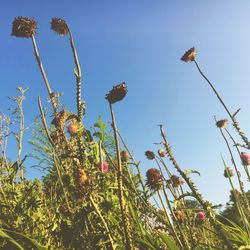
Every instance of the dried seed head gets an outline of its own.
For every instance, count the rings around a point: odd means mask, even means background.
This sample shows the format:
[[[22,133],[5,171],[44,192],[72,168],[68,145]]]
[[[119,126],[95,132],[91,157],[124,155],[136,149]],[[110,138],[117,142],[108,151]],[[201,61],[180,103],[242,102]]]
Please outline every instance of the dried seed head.
[[[127,151],[123,150],[124,151],[121,151],[120,155],[121,153],[121,158],[122,162],[127,162],[129,158]]]
[[[162,176],[159,170],[154,168],[150,168],[152,169],[149,169],[146,173],[147,178],[146,183],[149,188],[154,191],[156,191],[160,189],[163,183],[162,178]]]
[[[234,202],[236,202],[236,200],[241,198],[242,195],[241,192],[236,189],[232,190],[230,190],[230,200]]]
[[[26,38],[30,38],[34,35],[36,34],[37,24],[37,23],[34,18],[18,17],[13,21],[12,26],[12,31],[11,35],[18,37]]]
[[[79,169],[76,174],[75,178],[76,184],[80,189],[84,187],[89,185],[90,184],[90,180],[87,175],[85,171],[83,169]]]
[[[185,53],[181,58],[181,60],[185,62],[189,62],[194,61],[195,57],[197,54],[197,52],[193,46],[192,48],[191,48],[187,51]]]
[[[177,220],[179,221],[183,221],[184,220],[186,216],[184,212],[185,211],[178,210],[173,212],[175,213],[174,214]]]
[[[224,170],[224,176],[225,178],[229,178],[233,176],[234,176],[234,174],[233,170],[228,167]]]
[[[216,125],[217,127],[222,129],[226,127],[228,124],[228,120],[227,119],[223,119],[218,121],[217,120]]]
[[[175,175],[172,175],[170,178],[172,185],[172,186],[176,188],[180,186],[184,183],[182,179],[179,177]]]
[[[54,125],[56,126],[54,127],[59,127],[63,128],[65,124],[68,117],[68,114],[67,113],[64,109],[58,113],[54,118],[51,123]]]
[[[151,151],[147,150],[145,153],[145,155],[147,158],[147,159],[151,160],[155,159],[155,154]]]
[[[113,87],[113,89],[106,95],[106,99],[108,100],[110,104],[114,104],[114,103],[123,99],[126,95],[128,91],[126,86],[125,82],[122,83],[117,85]]]
[[[250,165],[250,154],[245,152],[241,152],[240,156],[241,158],[242,164],[246,166]]]
[[[158,151],[158,155],[161,157],[165,157],[166,155],[166,151],[163,149],[159,149]]]
[[[58,18],[52,18],[51,23],[51,29],[55,31],[58,34],[62,36],[64,36],[68,34],[69,30],[68,26],[65,20]]]

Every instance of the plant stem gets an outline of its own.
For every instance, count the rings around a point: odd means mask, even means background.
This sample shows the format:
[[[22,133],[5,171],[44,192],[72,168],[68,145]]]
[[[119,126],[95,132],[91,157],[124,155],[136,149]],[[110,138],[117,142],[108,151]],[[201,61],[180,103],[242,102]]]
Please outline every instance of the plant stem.
[[[55,100],[53,96],[53,92],[52,91],[46,75],[42,62],[40,58],[38,50],[35,39],[34,35],[32,35],[32,41],[35,57],[41,72],[43,79],[49,95],[50,97],[53,108],[53,109],[56,115],[58,113],[57,109],[57,105]]]
[[[109,240],[110,240],[111,248],[113,250],[115,249],[113,240],[111,236],[111,233],[104,218],[103,217],[98,207],[98,206],[93,199],[91,195],[90,197],[89,197],[92,204],[96,212],[100,218],[108,234]]]
[[[241,137],[242,139],[245,143],[248,148],[249,150],[250,148],[250,143],[248,139],[245,135],[245,134],[239,126],[239,125],[235,117],[236,116],[231,114],[231,113],[224,102],[219,94],[212,83],[210,81],[201,70],[196,60],[195,59],[193,60],[198,70],[201,75],[207,82],[212,89],[215,94],[224,108],[231,119],[233,123],[234,128],[236,129],[238,133]]]
[[[71,32],[69,28],[70,42],[70,43],[73,55],[76,68],[76,71],[74,72],[76,77],[76,93],[77,111],[79,121],[82,119],[83,115],[82,105],[81,96],[81,69],[77,53],[74,43],[72,32]]]
[[[116,149],[118,165],[118,173],[117,177],[118,181],[118,193],[120,206],[122,217],[124,231],[126,243],[126,250],[132,250],[132,246],[130,236],[128,225],[128,222],[125,209],[125,203],[123,193],[123,185],[122,172],[122,168],[121,159],[120,150],[117,133],[117,129],[116,125],[115,118],[111,103],[109,103],[110,111],[112,119],[112,125],[114,133],[114,137]]]

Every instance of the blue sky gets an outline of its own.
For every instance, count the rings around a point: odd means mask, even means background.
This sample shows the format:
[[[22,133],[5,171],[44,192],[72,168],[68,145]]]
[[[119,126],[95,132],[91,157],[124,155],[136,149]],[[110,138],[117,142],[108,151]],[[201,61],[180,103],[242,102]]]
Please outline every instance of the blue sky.
[[[242,109],[238,117],[242,127],[246,132],[250,132],[249,111],[250,78],[249,74],[250,42],[250,1],[153,1],[145,0],[127,1],[123,0],[89,1],[83,0],[25,1],[11,0],[1,3],[0,16],[0,57],[1,76],[0,109],[6,112],[11,103],[6,96],[16,96],[16,86],[30,86],[24,106],[26,125],[30,125],[38,114],[37,99],[38,94],[45,101],[47,93],[33,55],[31,40],[10,37],[12,20],[17,16],[35,17],[38,22],[37,42],[40,54],[52,88],[55,92],[65,92],[62,100],[71,110],[75,110],[75,81],[73,73],[74,65],[68,39],[57,36],[50,29],[49,21],[53,17],[60,17],[66,19],[73,33],[84,77],[83,86],[83,96],[87,105],[86,126],[90,128],[101,114],[105,122],[111,121],[105,95],[115,84],[125,81],[129,91],[125,100],[115,105],[118,127],[141,165],[144,173],[148,168],[156,166],[144,158],[144,150],[158,148],[152,143],[161,141],[158,124],[164,124],[168,138],[177,159],[183,169],[196,169],[201,172],[201,177],[193,176],[196,183],[206,198],[216,203],[225,203],[228,199],[230,186],[223,176],[223,166],[220,153],[230,165],[230,159],[218,129],[214,126],[213,114],[220,118],[227,118],[226,114],[216,98],[196,70],[193,64],[187,64],[180,61],[181,54],[194,45],[198,52],[197,60],[203,70],[214,83],[231,110]],[[15,142],[10,142],[9,156],[15,155]],[[28,177],[40,176],[37,172],[28,168]],[[24,139],[31,138],[28,131]],[[24,149],[30,149],[26,143]]]

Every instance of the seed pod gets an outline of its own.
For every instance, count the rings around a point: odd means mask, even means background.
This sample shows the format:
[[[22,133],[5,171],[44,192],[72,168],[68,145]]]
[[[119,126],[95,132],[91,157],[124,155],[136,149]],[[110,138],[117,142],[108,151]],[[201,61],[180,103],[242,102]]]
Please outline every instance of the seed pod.
[[[226,127],[228,124],[228,120],[227,119],[223,119],[218,121],[217,120],[216,125],[217,127],[222,129]]]
[[[151,160],[155,159],[155,154],[151,151],[147,150],[145,153],[146,158],[149,160]]]
[[[124,151],[121,151],[120,155],[121,153],[121,158],[122,162],[127,162],[129,158],[127,151],[123,150]]]
[[[158,149],[158,155],[162,158],[166,156],[166,151],[163,149]]]
[[[233,170],[228,167],[224,170],[224,176],[225,178],[229,178],[233,176],[234,176],[234,174]]]
[[[194,61],[195,57],[197,54],[197,52],[193,46],[192,48],[191,48],[187,51],[185,53],[181,58],[181,60],[185,62],[189,62]]]

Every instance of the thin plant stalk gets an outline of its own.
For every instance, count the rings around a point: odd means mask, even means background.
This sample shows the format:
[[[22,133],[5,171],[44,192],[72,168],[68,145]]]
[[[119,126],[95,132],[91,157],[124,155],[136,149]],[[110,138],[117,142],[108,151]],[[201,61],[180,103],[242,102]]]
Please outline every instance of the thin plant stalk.
[[[214,218],[214,212],[212,211],[211,204],[204,200],[202,196],[198,191],[196,187],[189,177],[182,171],[175,159],[166,138],[165,134],[163,130],[162,125],[160,125],[160,127],[161,135],[164,141],[164,145],[166,149],[168,155],[173,164],[173,165],[177,171],[185,181],[191,190],[194,196],[197,200],[202,206],[205,211],[206,211],[211,223],[219,234],[221,235],[222,239],[229,249],[233,248],[232,247],[232,243],[230,242],[226,233],[223,229],[221,224]]]
[[[212,89],[215,94],[222,105],[226,111],[233,123],[234,128],[236,129],[238,133],[241,137],[242,139],[245,143],[248,148],[249,150],[250,148],[250,143],[248,139],[245,134],[239,126],[239,125],[235,117],[235,115],[238,113],[236,112],[233,116],[226,105],[217,91],[214,86],[211,82],[205,75],[201,70],[196,60],[194,59],[193,61],[195,64],[200,74],[207,82]]]
[[[181,241],[171,221],[166,208],[165,204],[164,204],[162,196],[159,190],[157,190],[157,193],[160,200],[161,204],[163,208],[168,222],[174,237],[180,246],[182,250],[183,248],[183,246]]]
[[[180,234],[182,240],[183,246],[184,244],[185,249],[190,249],[190,247],[186,239],[185,234],[184,234],[180,225],[172,209],[167,193],[164,187],[163,190],[163,191],[165,198],[166,201],[169,209],[172,215],[173,219],[176,224]]]
[[[72,33],[69,28],[70,43],[73,55],[76,68],[74,72],[76,79],[76,94],[77,110],[77,114],[80,122],[83,116],[83,110],[81,96],[81,79],[82,77],[81,73],[81,69],[77,53],[74,42]]]
[[[106,232],[107,232],[111,247],[112,250],[115,250],[115,248],[113,240],[111,236],[111,233],[106,222],[101,213],[100,210],[91,195],[89,198],[96,212],[100,218],[102,222],[104,227],[105,227]]]
[[[32,35],[32,41],[34,52],[35,57],[41,72],[46,88],[50,97],[53,109],[56,115],[58,113],[57,106],[55,99],[53,96],[53,92],[52,91],[48,80],[42,63],[38,50],[34,35]]]
[[[114,133],[114,137],[116,149],[117,158],[118,166],[118,172],[117,176],[118,182],[118,192],[120,207],[122,216],[123,226],[125,236],[126,244],[126,250],[132,250],[132,246],[131,241],[129,230],[127,217],[126,214],[125,202],[123,192],[123,187],[122,170],[121,157],[120,153],[120,149],[118,139],[116,123],[114,114],[111,103],[109,103],[110,111],[112,119],[112,125]]]
[[[234,145],[235,146],[237,151],[239,155],[240,158],[240,153],[241,155],[238,145],[229,131],[225,128],[225,130],[229,136],[232,141],[233,141]],[[247,175],[249,182],[250,180],[250,174],[248,170],[247,166],[243,165],[244,167],[244,169]]]
[[[146,189],[145,184],[143,180],[139,166],[139,163],[136,162],[133,156],[133,155],[129,149],[123,138],[120,133],[118,129],[117,132],[117,133],[119,137],[120,138],[123,145],[128,153],[134,164],[137,170],[140,183],[142,187],[143,191],[143,192],[146,198]]]

